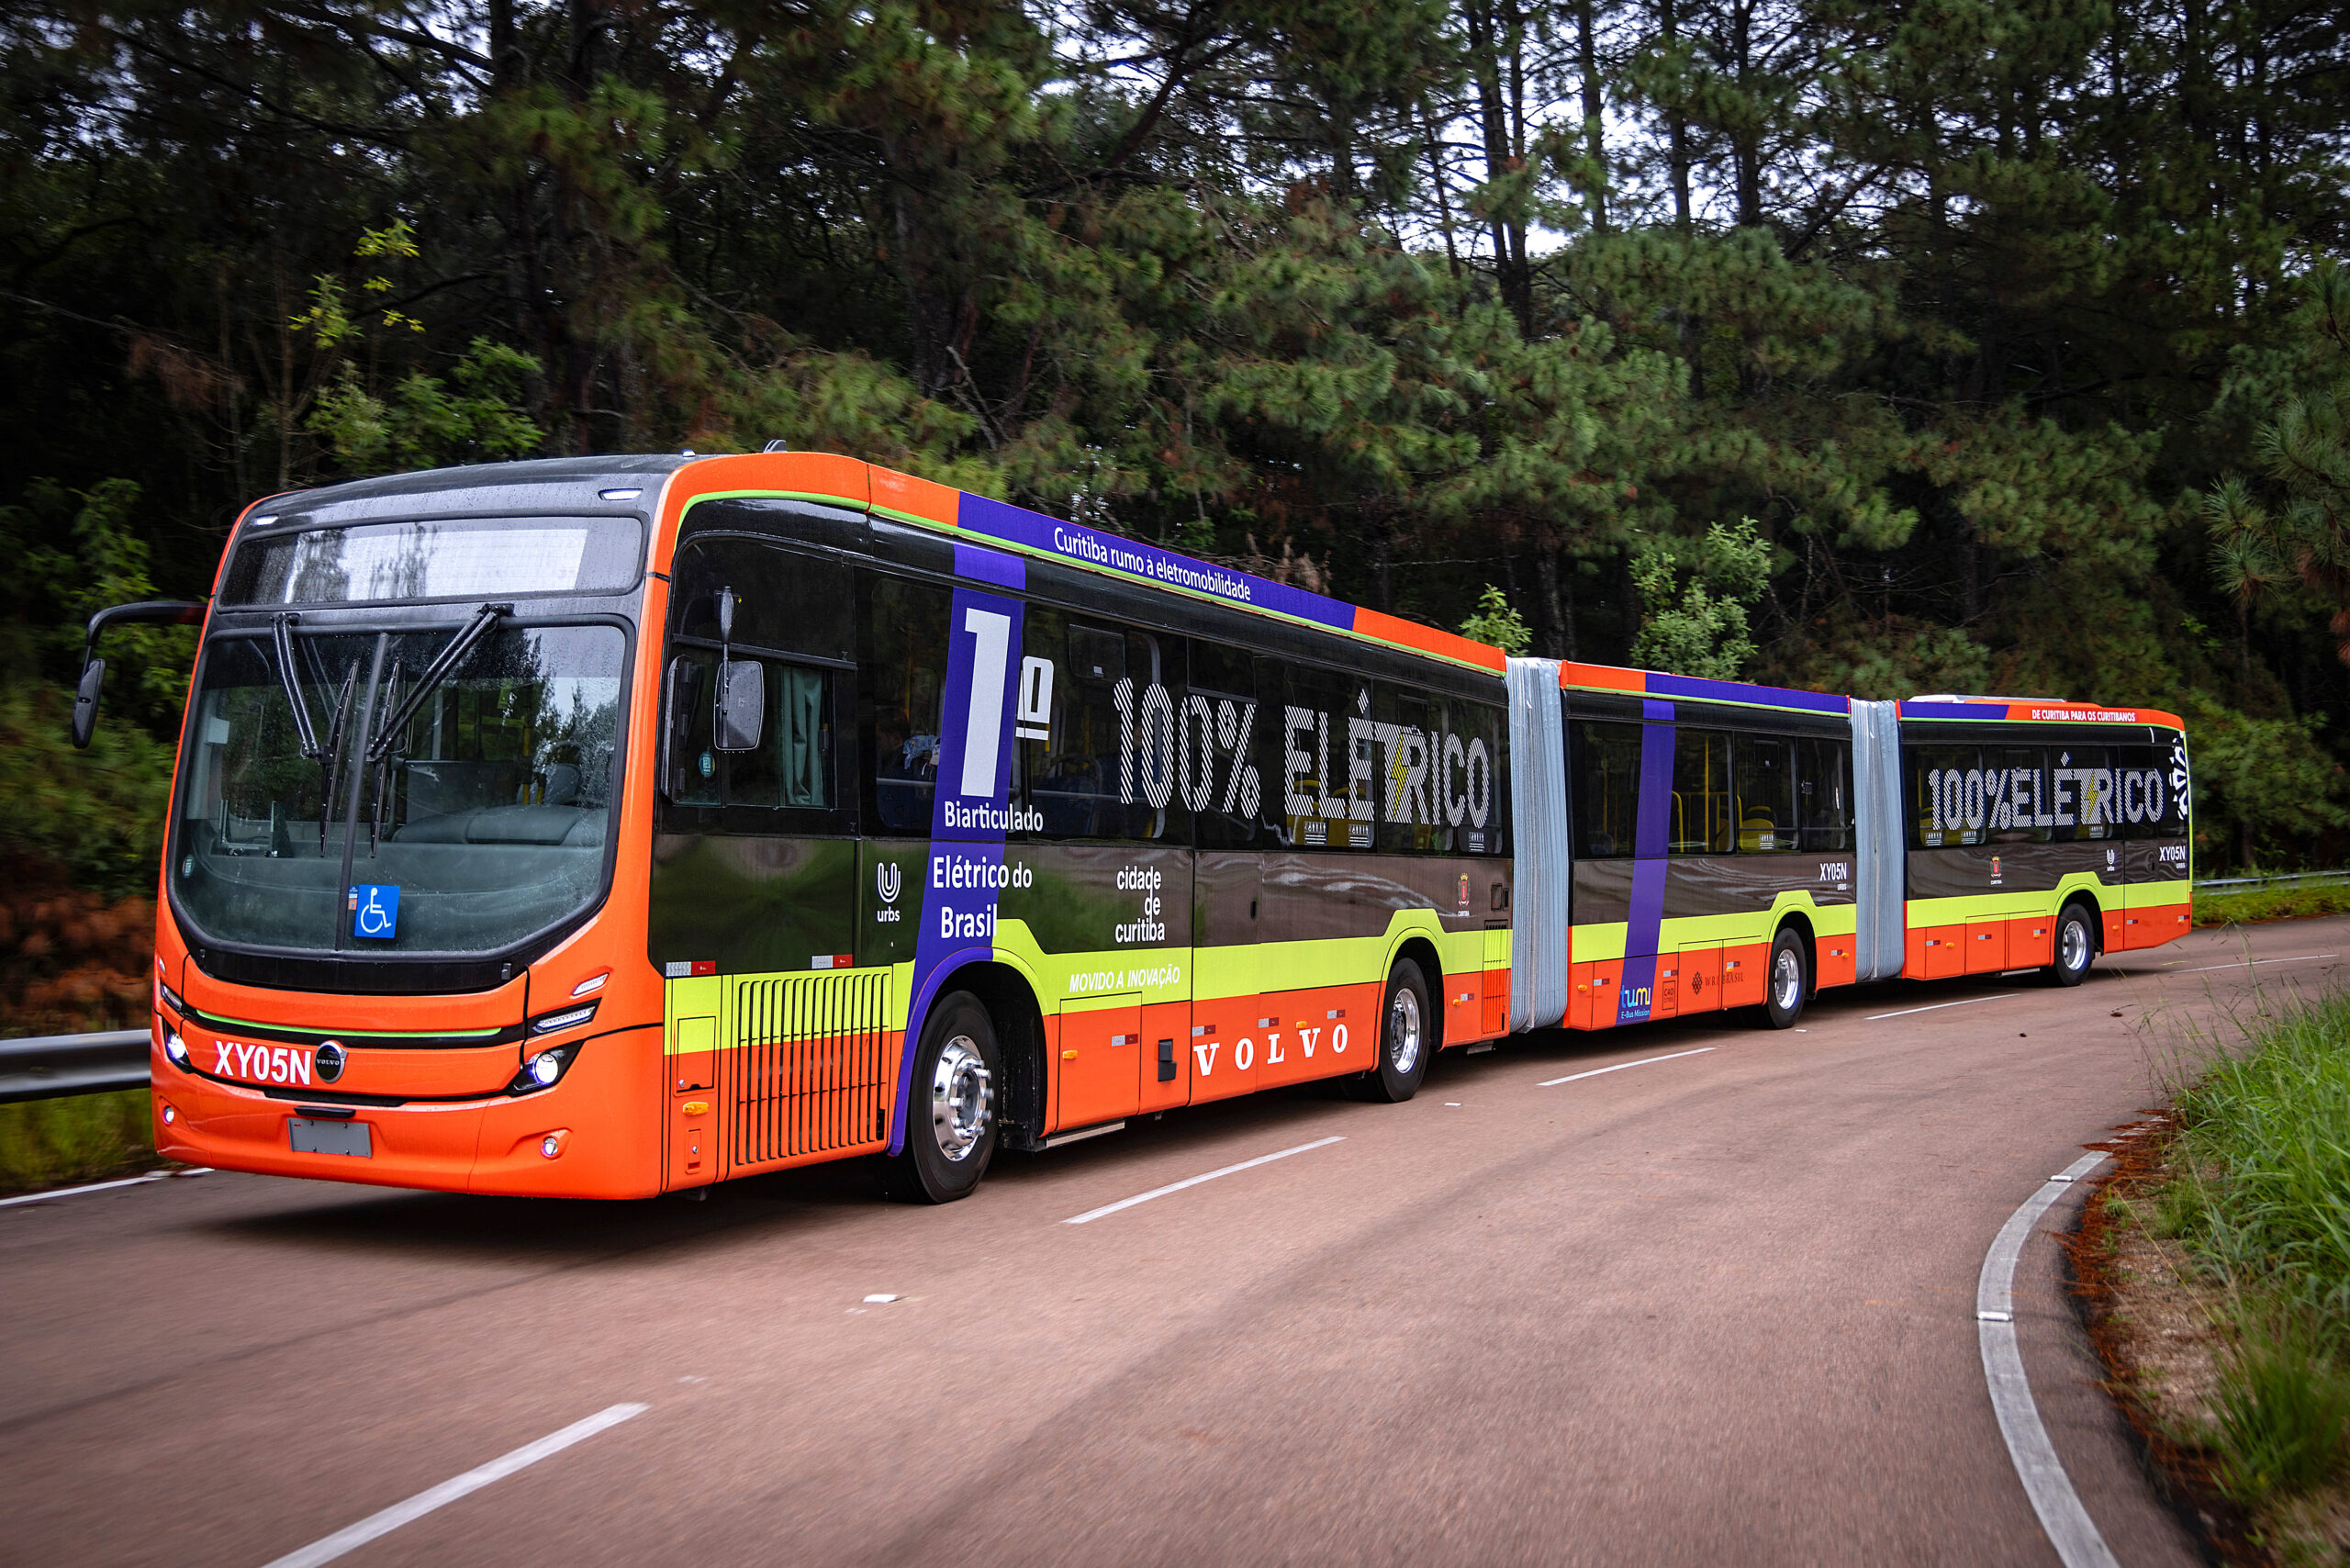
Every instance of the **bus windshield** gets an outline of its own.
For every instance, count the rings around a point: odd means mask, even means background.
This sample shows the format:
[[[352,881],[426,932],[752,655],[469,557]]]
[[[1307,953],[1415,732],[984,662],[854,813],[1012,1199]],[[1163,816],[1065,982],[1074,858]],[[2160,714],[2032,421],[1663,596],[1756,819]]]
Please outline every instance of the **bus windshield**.
[[[578,912],[602,894],[610,815],[617,795],[618,721],[625,639],[614,626],[529,627],[505,622],[475,643],[437,684],[420,692],[421,679],[464,623],[426,628],[218,637],[207,650],[179,778],[170,887],[190,924],[218,942],[304,952],[479,954],[505,949]],[[407,722],[370,750],[370,734],[420,696]]]

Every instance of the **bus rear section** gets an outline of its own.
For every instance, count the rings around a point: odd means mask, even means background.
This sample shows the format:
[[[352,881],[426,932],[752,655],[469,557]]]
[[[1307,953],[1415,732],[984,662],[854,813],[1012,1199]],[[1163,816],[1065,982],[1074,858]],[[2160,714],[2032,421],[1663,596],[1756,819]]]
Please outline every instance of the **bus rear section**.
[[[2191,927],[2191,791],[2183,725],[2171,714],[2040,700],[1944,697],[1886,703],[1597,666],[1514,660],[1512,713],[1521,769],[1555,758],[1554,775],[1519,784],[1519,911],[1513,963],[1516,1025],[1592,1029],[1738,1009],[1781,1028],[1794,1023],[1812,991],[1838,984],[2038,969],[2061,985],[2078,983],[2098,953],[2156,946]],[[1533,693],[1556,682],[1556,717],[1548,711]]]
[[[2078,984],[2098,953],[2158,946],[2186,934],[2192,925],[2191,778],[2183,723],[2170,713],[2000,698],[1929,697],[1898,703],[1904,899],[1902,974],[1918,980],[2040,969],[2059,984]]]

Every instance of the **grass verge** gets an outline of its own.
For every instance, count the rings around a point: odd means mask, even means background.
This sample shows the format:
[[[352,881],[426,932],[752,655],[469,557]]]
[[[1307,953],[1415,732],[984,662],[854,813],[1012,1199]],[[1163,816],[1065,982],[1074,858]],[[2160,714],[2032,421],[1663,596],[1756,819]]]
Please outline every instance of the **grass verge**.
[[[135,1174],[168,1164],[153,1152],[149,1093],[143,1089],[0,1104],[0,1194],[29,1192]]]
[[[2151,1136],[2119,1145],[2120,1167],[2090,1206],[2074,1250],[2096,1341],[2116,1388],[2179,1501],[2232,1562],[2338,1562],[2350,1553],[2350,997],[2336,996],[2263,1014],[2247,1031],[2244,1049],[2214,1055]]]
[[[2252,890],[2238,892],[2198,895],[2194,902],[2194,924],[2198,927],[2313,917],[2350,913],[2350,884],[2342,885]]]

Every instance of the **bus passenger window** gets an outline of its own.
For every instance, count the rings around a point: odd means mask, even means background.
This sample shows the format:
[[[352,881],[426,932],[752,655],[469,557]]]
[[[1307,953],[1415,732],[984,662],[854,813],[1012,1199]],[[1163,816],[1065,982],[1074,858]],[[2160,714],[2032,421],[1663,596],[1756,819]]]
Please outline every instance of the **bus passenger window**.
[[[1796,846],[1796,791],[1791,741],[1774,737],[1739,735],[1733,741],[1733,810],[1737,825],[1737,848],[1741,854],[1793,851]]]
[[[1642,734],[1639,724],[1580,721],[1571,728],[1569,798],[1573,807],[1574,853],[1578,858],[1627,858],[1635,855]]]
[[[1057,609],[1031,604],[1025,612],[1023,635],[1024,673],[1022,714],[1016,726],[1015,792],[1041,822],[1040,834],[1048,838],[1118,838],[1189,842],[1192,803],[1208,798],[1199,776],[1214,759],[1202,749],[1203,724],[1183,687],[1180,642],[1165,643],[1149,633],[1076,622]],[[1212,737],[1214,715],[1211,708],[1204,726]]]
[[[2050,823],[2047,835],[2056,842],[2085,842],[2120,837],[2119,800],[2111,757],[2105,747],[2060,745],[2044,749],[2043,764],[2047,768]]]
[[[1731,744],[1728,734],[1680,728],[1675,734],[1673,785],[1669,853],[1679,855],[1729,854],[1734,851],[1737,831],[1729,778]]]
[[[726,804],[787,808],[830,808],[834,803],[829,673],[781,661],[761,660],[766,666],[766,709],[760,745],[755,750],[724,755]]]
[[[1913,844],[1917,847],[1944,847],[1984,843],[1992,810],[1980,754],[1975,747],[1921,746],[1906,753],[1909,775]]]
[[[719,754],[713,749],[711,679],[717,655],[713,651],[690,647],[678,649],[670,662],[665,694],[666,708],[664,790],[671,801],[683,805],[713,806],[720,804]]]
[[[1805,739],[1797,743],[1800,848],[1807,852],[1843,852],[1852,848],[1852,811],[1848,743],[1824,739]]]
[[[941,693],[951,597],[944,588],[870,573],[860,573],[859,748],[867,763],[868,809],[881,831],[926,834],[931,829],[941,726]]]
[[[2040,843],[2073,837],[2070,820],[2059,828],[2055,820],[2060,814],[2069,820],[2074,814],[2069,803],[2060,812],[2054,792],[2059,777],[2053,771],[2056,755],[2035,746],[1985,747],[1981,755],[1985,819],[1975,842],[2009,843]]]
[[[1272,841],[1265,827],[1268,816],[1264,780],[1270,725],[1259,704],[1259,662],[1241,650],[1202,638],[1189,643],[1190,679],[1183,722],[1192,727],[1194,750],[1203,748],[1202,734],[1212,736],[1212,764],[1194,758],[1195,782],[1204,781],[1207,792],[1194,816],[1196,847],[1208,850],[1239,850]],[[1274,766],[1280,761],[1278,749],[1270,753]]]

